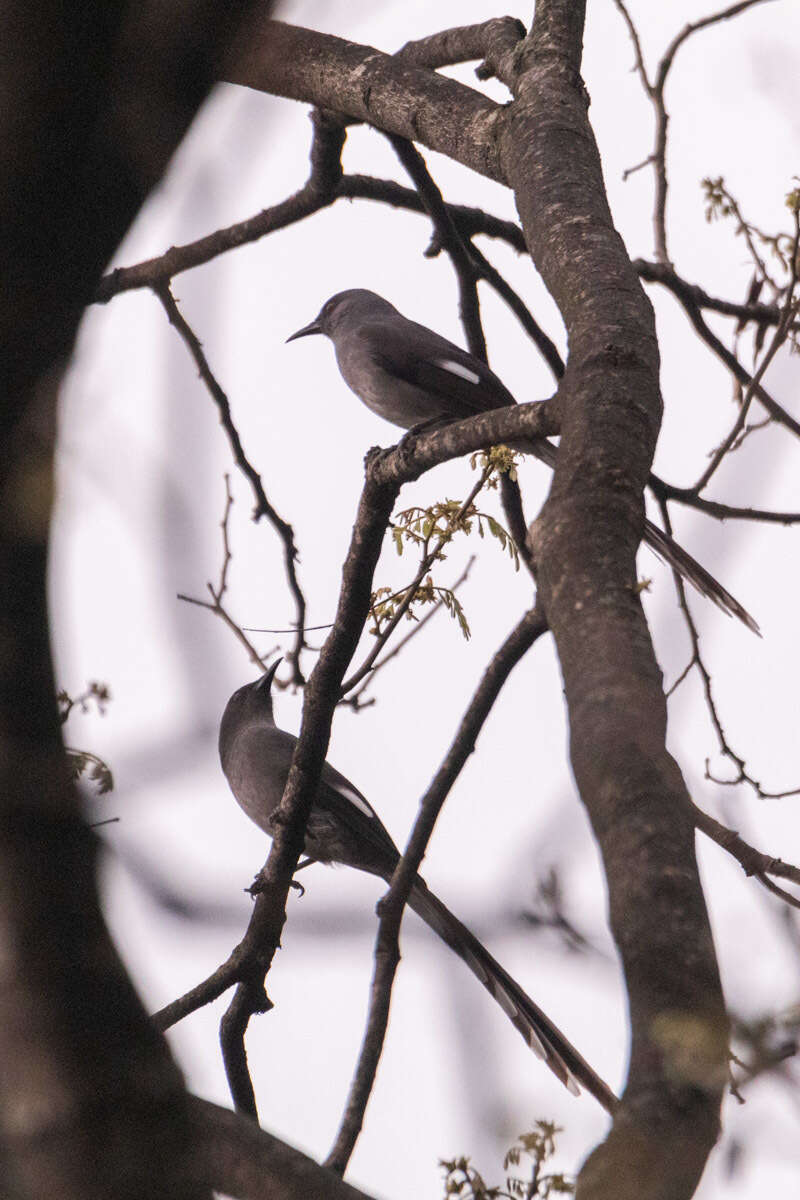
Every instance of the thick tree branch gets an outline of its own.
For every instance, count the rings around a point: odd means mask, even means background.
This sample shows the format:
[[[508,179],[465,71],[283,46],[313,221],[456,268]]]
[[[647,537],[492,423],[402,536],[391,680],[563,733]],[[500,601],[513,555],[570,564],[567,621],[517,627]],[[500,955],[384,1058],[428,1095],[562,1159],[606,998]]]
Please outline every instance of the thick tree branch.
[[[497,150],[497,136],[506,110],[475,90],[429,70],[405,65],[401,58],[331,36],[269,20],[255,20],[244,33],[221,76],[227,81],[327,108],[434,149],[492,179],[504,181]]]
[[[632,1047],[628,1084],[608,1140],[594,1152],[579,1176],[579,1197],[615,1195],[622,1200],[654,1196],[690,1197],[715,1140],[725,1071],[727,1026],[712,941],[694,854],[694,829],[689,798],[679,770],[665,749],[666,713],[660,677],[635,584],[634,557],[642,526],[641,492],[647,480],[661,414],[657,349],[652,313],[611,219],[579,77],[584,5],[574,0],[538,0],[532,33],[517,57],[518,75],[501,145],[505,173],[512,185],[532,258],[562,312],[571,353],[559,393],[562,409],[561,444],[551,492],[532,533],[542,605],[557,643],[569,712],[572,763],[606,865],[613,930],[625,971],[631,1013]],[[692,1030],[693,1054],[682,1048]]]

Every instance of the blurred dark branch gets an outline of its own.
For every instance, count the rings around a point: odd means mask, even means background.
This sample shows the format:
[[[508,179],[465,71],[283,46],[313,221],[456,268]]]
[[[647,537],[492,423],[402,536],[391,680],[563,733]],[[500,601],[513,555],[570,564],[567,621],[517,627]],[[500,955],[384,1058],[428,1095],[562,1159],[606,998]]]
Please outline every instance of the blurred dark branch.
[[[182,338],[197,367],[200,376],[217,406],[221,423],[229,440],[235,463],[250,483],[256,502],[253,519],[257,521],[262,517],[266,517],[275,530],[283,545],[284,563],[288,584],[295,601],[296,629],[294,646],[286,656],[292,670],[292,681],[300,686],[305,682],[300,663],[300,657],[306,646],[304,633],[306,602],[297,577],[296,566],[297,553],[292,526],[283,520],[268,500],[260,475],[247,457],[232,415],[229,400],[213,373],[198,338],[180,312],[167,283],[159,283],[152,288],[164,307],[170,322]]]
[[[254,1121],[197,1097],[190,1097],[190,1109],[194,1138],[193,1150],[203,1177],[216,1192],[236,1200],[374,1200],[370,1196],[342,1180],[335,1174],[293,1147],[258,1126]]]
[[[375,946],[375,960],[367,1021],[361,1049],[340,1128],[325,1164],[341,1174],[345,1170],[362,1127],[364,1114],[373,1086],[386,1032],[392,987],[399,959],[399,934],[404,908],[445,800],[474,748],[478,736],[501,690],[513,668],[548,627],[541,612],[534,607],[525,615],[490,661],[465,713],[447,753],[420,803],[418,815],[404,852],[392,877],[389,889],[379,906],[380,919]]]

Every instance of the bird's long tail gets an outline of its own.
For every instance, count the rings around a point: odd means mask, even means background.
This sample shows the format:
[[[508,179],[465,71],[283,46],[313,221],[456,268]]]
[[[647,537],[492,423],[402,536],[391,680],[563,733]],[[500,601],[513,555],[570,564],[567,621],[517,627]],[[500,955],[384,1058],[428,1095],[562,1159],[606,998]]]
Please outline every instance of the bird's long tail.
[[[664,561],[696,589],[699,593],[713,601],[722,611],[739,619],[753,632],[761,636],[758,624],[742,605],[729,593],[717,579],[713,576],[671,537],[648,520],[645,524],[644,539],[656,555]]]
[[[608,1111],[612,1112],[617,1102],[616,1096],[561,1032],[474,936],[427,887],[419,877],[409,897],[409,905],[430,927],[465,963],[503,1010],[531,1048],[574,1095],[579,1095],[581,1085]]]
[[[753,632],[761,636],[758,624],[742,605],[724,588],[722,584],[673,539],[647,519],[645,526],[643,539],[655,554],[675,570],[702,595],[709,599],[727,615],[736,617]],[[527,439],[518,447],[535,456],[552,468],[556,463],[557,447],[546,438],[535,439]]]

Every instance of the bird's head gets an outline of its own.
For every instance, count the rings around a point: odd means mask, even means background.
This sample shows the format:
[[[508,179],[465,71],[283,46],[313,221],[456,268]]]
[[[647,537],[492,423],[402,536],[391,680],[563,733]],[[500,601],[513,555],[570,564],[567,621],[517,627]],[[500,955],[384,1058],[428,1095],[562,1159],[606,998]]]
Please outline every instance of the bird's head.
[[[395,307],[375,293],[366,289],[350,289],[336,294],[326,301],[316,318],[287,338],[287,343],[299,338],[315,334],[323,334],[331,338],[351,323],[359,325],[376,315],[396,313]]]
[[[272,721],[272,702],[271,689],[274,677],[283,658],[278,658],[260,678],[237,689],[230,698],[223,715],[221,730],[229,727],[236,728],[253,720]]]

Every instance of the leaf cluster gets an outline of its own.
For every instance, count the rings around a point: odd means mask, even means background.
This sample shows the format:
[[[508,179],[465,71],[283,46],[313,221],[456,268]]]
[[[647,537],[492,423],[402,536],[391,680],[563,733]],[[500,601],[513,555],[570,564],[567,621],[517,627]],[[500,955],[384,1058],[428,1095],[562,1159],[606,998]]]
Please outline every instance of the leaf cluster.
[[[574,1181],[562,1173],[544,1172],[543,1168],[556,1151],[556,1135],[562,1131],[552,1122],[538,1120],[530,1133],[520,1135],[516,1143],[510,1147],[503,1160],[503,1168],[506,1173],[505,1185],[488,1185],[467,1156],[450,1160],[440,1160],[440,1166],[445,1170],[444,1191],[445,1200],[456,1196],[461,1200],[548,1200],[550,1196],[573,1194],[575,1190]],[[509,1173],[511,1168],[518,1168],[527,1161],[527,1174]]]
[[[465,640],[469,640],[471,632],[463,607],[452,589],[444,586],[434,584],[430,574],[420,584],[394,592],[388,587],[381,587],[372,593],[371,612],[373,624],[368,631],[375,636],[380,636],[385,625],[392,619],[399,608],[408,603],[405,615],[407,619],[416,621],[420,618],[413,610],[413,605],[441,603],[453,619],[457,620]]]

